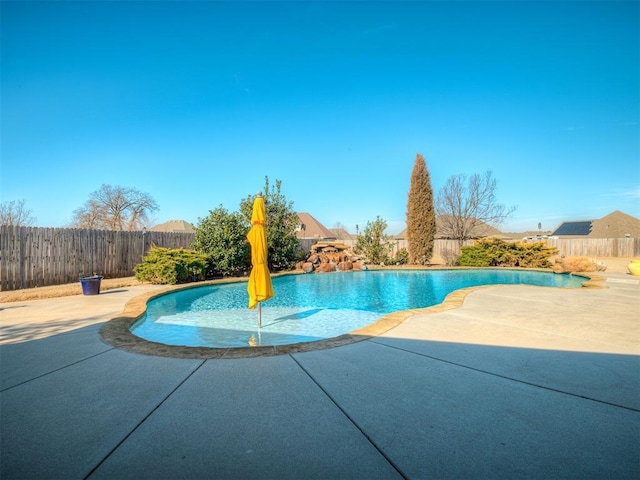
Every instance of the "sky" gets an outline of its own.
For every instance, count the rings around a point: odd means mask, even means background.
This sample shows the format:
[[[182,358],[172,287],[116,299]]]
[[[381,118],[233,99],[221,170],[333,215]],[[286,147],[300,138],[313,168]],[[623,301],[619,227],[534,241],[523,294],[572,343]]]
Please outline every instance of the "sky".
[[[491,173],[497,182],[496,202],[517,210],[498,228],[504,232],[551,230],[564,221],[597,219],[617,210],[640,218],[640,1],[367,2],[57,1],[4,1],[0,1],[0,198],[1,202],[24,200],[40,227],[64,227],[102,184],[135,188],[150,195],[160,207],[150,217],[150,225],[181,219],[196,224],[218,206],[237,212],[242,200],[276,181],[295,211],[310,213],[327,228],[343,226],[352,233],[380,217],[388,224],[387,234],[397,234],[405,228],[407,200],[416,153],[424,155],[435,196],[451,176]]]

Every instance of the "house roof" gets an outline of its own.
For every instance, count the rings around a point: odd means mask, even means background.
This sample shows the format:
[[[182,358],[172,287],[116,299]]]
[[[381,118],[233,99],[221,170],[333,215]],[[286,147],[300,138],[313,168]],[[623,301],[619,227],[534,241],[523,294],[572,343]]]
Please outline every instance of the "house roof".
[[[296,233],[296,238],[337,239],[335,233],[325,227],[311,215],[305,212],[297,212],[300,228]],[[305,228],[302,228],[303,224]]]
[[[328,229],[336,236],[334,237],[338,240],[351,240],[355,239],[355,236],[347,232],[345,229],[341,228],[335,228],[333,229]]]
[[[164,223],[160,224],[154,226],[149,229],[150,231],[167,232],[195,233],[195,230],[192,224],[183,220],[171,220]]]
[[[619,211],[615,211],[599,219],[584,221],[573,221],[563,222],[552,232],[552,236],[585,236],[589,238],[623,238],[627,236],[635,238],[640,237],[640,219],[634,217]]]
[[[628,235],[634,238],[640,238],[640,219],[634,217],[619,211],[615,211],[601,218],[593,221],[591,232],[588,237],[599,238],[622,238]]]

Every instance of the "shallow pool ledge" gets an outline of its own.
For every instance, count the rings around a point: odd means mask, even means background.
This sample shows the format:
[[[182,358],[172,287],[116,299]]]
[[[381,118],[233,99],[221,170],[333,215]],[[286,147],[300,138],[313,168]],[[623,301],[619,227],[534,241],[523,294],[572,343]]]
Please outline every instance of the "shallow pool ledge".
[[[457,290],[449,294],[442,303],[424,308],[399,311],[387,314],[368,326],[336,337],[309,342],[303,342],[284,345],[224,348],[177,346],[148,341],[131,333],[130,329],[135,322],[145,314],[147,303],[151,300],[171,292],[205,286],[216,283],[230,283],[239,281],[237,278],[226,281],[220,281],[174,286],[170,286],[163,290],[142,294],[128,301],[121,315],[110,320],[101,327],[100,334],[102,340],[113,347],[134,353],[165,357],[199,359],[245,358],[280,355],[328,349],[363,341],[383,334],[414,315],[436,313],[457,308],[462,305],[467,295],[475,291],[488,288],[498,288],[511,285],[486,285],[470,287]],[[605,284],[606,277],[592,273],[579,273],[587,280],[581,284],[589,288],[607,288]],[[529,285],[523,287],[547,288],[555,287],[537,287]]]

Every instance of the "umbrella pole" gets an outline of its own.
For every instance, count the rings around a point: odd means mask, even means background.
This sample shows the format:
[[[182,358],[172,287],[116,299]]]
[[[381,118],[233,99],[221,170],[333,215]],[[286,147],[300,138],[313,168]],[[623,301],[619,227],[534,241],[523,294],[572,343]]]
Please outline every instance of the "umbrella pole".
[[[258,302],[258,327],[261,328],[261,302]]]

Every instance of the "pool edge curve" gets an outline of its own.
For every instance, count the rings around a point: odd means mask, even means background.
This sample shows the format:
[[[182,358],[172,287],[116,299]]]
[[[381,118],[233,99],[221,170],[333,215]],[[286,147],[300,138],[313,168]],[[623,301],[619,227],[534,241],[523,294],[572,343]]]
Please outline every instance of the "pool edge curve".
[[[155,356],[192,359],[247,358],[282,355],[328,349],[359,342],[381,335],[415,315],[438,313],[460,307],[467,295],[475,291],[488,288],[497,288],[515,285],[503,285],[497,284],[468,287],[456,290],[448,294],[442,303],[423,308],[397,311],[389,313],[363,328],[331,338],[283,345],[230,347],[226,348],[183,346],[168,345],[144,339],[133,334],[130,330],[131,326],[144,315],[149,301],[173,292],[206,286],[219,283],[233,283],[245,280],[231,279],[227,281],[206,282],[194,284],[169,286],[165,289],[136,296],[127,302],[122,313],[108,321],[101,327],[99,333],[102,340],[113,347],[133,353]],[[586,277],[581,286],[591,288],[605,288],[606,277],[593,273],[581,272],[575,276]],[[548,288],[557,288],[531,285],[521,285],[525,287]],[[541,270],[535,269],[521,269],[525,270]]]

